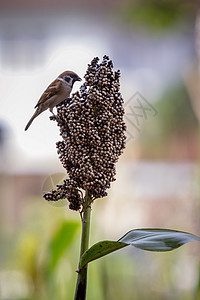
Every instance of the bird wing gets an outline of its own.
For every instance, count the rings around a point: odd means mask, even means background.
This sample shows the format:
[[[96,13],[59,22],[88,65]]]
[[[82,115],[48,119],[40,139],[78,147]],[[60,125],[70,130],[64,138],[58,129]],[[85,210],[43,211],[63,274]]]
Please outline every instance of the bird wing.
[[[55,80],[49,85],[40,98],[38,102],[35,107],[36,108],[41,104],[48,100],[49,99],[53,96],[54,96],[59,93],[61,85],[61,81],[60,81],[56,79],[57,80]]]

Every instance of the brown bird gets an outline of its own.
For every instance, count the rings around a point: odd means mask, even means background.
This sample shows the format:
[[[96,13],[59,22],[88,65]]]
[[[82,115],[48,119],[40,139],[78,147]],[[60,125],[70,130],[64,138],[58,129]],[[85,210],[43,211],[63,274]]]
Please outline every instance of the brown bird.
[[[25,132],[27,130],[35,118],[41,113],[49,108],[51,113],[54,114],[53,112],[53,108],[64,100],[69,97],[70,94],[73,87],[73,84],[77,81],[81,81],[81,78],[75,73],[71,71],[65,71],[56,78],[58,79],[55,80],[49,85],[40,98],[36,106],[35,105],[36,110],[35,112],[27,124],[25,128]]]

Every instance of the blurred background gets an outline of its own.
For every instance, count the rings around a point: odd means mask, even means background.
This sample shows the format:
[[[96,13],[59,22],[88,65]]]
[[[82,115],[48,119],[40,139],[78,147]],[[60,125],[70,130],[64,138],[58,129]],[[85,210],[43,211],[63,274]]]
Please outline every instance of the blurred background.
[[[33,113],[33,109],[42,93],[50,82],[60,73],[68,69],[83,77],[89,62],[96,56],[102,58],[105,53],[113,60],[115,69],[121,69],[121,91],[125,101],[127,132],[127,146],[117,165],[117,180],[112,185],[107,198],[97,200],[93,206],[92,217],[91,244],[103,239],[118,239],[126,232],[134,228],[157,227],[181,230],[200,235],[199,144],[200,100],[200,16],[198,0],[134,0],[114,0],[94,2],[90,0],[37,0],[33,1],[17,0],[0,0],[0,80],[1,84],[0,135],[0,300],[73,299],[80,243],[80,219],[78,213],[69,211],[67,203],[62,202],[55,206],[48,203],[42,198],[43,193],[57,184],[66,176],[57,156],[55,143],[60,140],[59,131],[55,123],[49,120],[50,113],[46,111],[35,120],[27,133],[23,129]],[[88,300],[172,299],[183,300],[200,299],[200,275],[199,258],[200,246],[195,242],[168,253],[152,253],[128,247],[89,265]],[[74,87],[74,92],[81,86],[77,82]]]

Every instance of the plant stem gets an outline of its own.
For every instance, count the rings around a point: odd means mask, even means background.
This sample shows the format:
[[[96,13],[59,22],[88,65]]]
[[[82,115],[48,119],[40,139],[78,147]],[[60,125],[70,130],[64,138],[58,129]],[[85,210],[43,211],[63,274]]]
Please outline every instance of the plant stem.
[[[91,200],[90,196],[86,190],[86,193],[83,206],[82,225],[81,247],[80,254],[80,260],[82,255],[88,248],[89,244],[90,219],[91,209],[90,204],[91,206]],[[84,268],[78,271],[78,274],[75,293],[74,300],[85,300],[86,298],[87,278],[87,264]]]

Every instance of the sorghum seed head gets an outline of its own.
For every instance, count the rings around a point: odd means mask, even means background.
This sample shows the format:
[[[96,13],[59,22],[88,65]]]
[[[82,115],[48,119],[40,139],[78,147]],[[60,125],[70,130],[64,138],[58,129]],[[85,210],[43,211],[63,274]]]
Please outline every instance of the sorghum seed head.
[[[57,107],[57,117],[52,117],[51,120],[56,120],[60,129],[60,134],[63,140],[56,143],[60,161],[68,173],[69,179],[65,180],[63,185],[57,186],[57,191],[51,191],[44,195],[44,199],[54,201],[65,198],[69,199],[69,209],[78,210],[81,208],[82,200],[80,190],[87,190],[93,200],[107,195],[106,190],[110,187],[110,183],[115,180],[116,169],[115,164],[125,148],[125,143],[126,139],[125,134],[126,127],[123,118],[124,114],[123,101],[119,88],[119,83],[120,71],[113,72],[113,64],[109,57],[105,55],[102,62],[99,64],[99,58],[95,57],[89,65],[85,75],[85,82],[76,93],[59,105]]]

